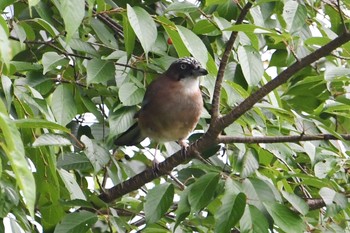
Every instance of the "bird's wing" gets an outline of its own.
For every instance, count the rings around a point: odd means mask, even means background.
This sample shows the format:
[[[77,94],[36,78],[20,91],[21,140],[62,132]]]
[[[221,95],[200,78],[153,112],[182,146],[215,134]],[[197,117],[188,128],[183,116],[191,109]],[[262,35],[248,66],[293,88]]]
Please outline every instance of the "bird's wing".
[[[144,135],[143,137],[141,131],[137,123],[136,123],[130,127],[127,131],[122,134],[114,141],[115,145],[120,146],[125,146],[123,145],[129,146],[136,145],[138,144],[145,139]]]

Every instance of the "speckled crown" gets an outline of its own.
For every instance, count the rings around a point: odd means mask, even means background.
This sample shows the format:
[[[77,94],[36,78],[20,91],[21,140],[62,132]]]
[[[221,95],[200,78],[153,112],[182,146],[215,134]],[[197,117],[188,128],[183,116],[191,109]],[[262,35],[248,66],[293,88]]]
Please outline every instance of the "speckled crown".
[[[194,67],[202,67],[201,65],[195,58],[191,57],[182,57],[184,58],[180,58],[173,62],[173,64],[176,63],[185,63],[193,66]]]

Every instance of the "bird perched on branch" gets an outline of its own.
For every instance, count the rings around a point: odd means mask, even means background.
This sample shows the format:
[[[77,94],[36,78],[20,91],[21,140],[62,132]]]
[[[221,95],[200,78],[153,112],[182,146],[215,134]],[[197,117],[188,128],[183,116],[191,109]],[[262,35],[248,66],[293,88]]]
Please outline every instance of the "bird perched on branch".
[[[119,146],[126,145],[135,145],[141,142],[147,137],[159,143],[171,141],[177,141],[183,147],[187,147],[186,139],[193,130],[198,122],[203,108],[203,102],[201,92],[199,86],[199,77],[208,74],[207,70],[201,67],[200,63],[192,57],[185,57],[174,61],[167,70],[149,85],[146,91],[141,108],[135,115],[137,122],[115,140],[115,144]]]

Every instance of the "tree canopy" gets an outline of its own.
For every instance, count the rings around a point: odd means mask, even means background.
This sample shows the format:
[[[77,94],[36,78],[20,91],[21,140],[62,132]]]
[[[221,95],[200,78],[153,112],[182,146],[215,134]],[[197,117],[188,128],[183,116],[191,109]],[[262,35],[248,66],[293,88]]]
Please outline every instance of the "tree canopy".
[[[301,1],[295,0],[207,0],[192,2],[145,0],[0,0],[0,37],[0,219],[0,231],[27,232],[230,232],[260,233],[269,232],[348,232],[350,211],[348,200],[350,193],[349,181],[350,99],[350,33],[349,29],[350,1],[330,0]],[[141,103],[147,86],[177,58],[193,55],[210,73],[200,81],[204,100],[203,114],[193,134],[189,138],[190,146],[184,154],[175,142],[165,143],[156,151],[154,142],[147,141],[132,147],[116,147],[112,141],[134,123],[134,115]],[[158,164],[157,173],[152,167],[152,156],[156,154],[165,159]]]

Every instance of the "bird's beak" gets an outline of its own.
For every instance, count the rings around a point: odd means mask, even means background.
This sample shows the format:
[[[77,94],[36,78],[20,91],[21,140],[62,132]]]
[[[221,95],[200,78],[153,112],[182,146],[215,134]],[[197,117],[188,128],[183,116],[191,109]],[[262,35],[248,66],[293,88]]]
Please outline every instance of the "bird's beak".
[[[208,71],[207,70],[203,68],[199,68],[199,69],[194,70],[194,75],[197,76],[201,76],[209,74],[208,73]]]

